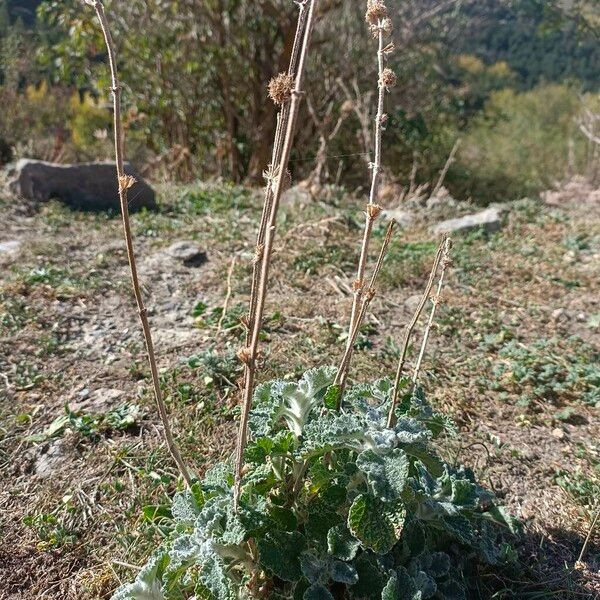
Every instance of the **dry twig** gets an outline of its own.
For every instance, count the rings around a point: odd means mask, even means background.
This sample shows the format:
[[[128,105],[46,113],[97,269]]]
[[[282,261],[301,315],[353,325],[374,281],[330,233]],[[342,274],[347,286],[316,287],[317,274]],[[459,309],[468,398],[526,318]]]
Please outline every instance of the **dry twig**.
[[[370,166],[372,173],[369,201],[366,208],[366,220],[356,278],[353,285],[354,289],[354,295],[349,326],[348,343],[345,351],[351,351],[351,343],[352,333],[355,328],[365,291],[364,277],[373,224],[382,209],[377,203],[380,182],[382,147],[382,134],[387,117],[384,113],[385,92],[396,83],[396,76],[390,69],[385,67],[386,56],[394,50],[393,43],[385,44],[385,38],[390,35],[392,26],[384,3],[380,0],[368,0],[367,7],[366,20],[378,41],[377,59],[378,63],[378,90],[377,113],[375,119],[374,146],[375,144],[374,159]]]
[[[388,416],[387,426],[392,427],[395,422],[395,410],[397,406],[401,379],[410,340],[412,333],[429,297],[442,256],[446,242],[445,237],[440,244],[436,253],[427,284],[419,303],[410,321],[406,327],[397,368],[392,397],[392,402]]]
[[[412,385],[414,390],[418,380],[420,369],[424,356],[430,333],[433,323],[437,307],[441,301],[441,293],[444,281],[445,273],[447,268],[451,262],[450,256],[451,242],[450,238],[444,239],[443,253],[441,263],[441,270],[435,294],[432,300],[432,305],[428,321],[426,325],[419,354],[414,370],[412,380]]]
[[[222,325],[226,316],[227,311],[232,292],[232,277],[236,262],[236,256],[234,255],[231,261],[227,276],[227,290],[222,309],[222,312],[217,325],[217,336],[221,331]]]
[[[261,226],[263,233],[262,242],[260,231],[258,240],[256,262],[260,262],[260,269],[252,286],[248,326],[247,345],[239,353],[240,358],[244,363],[244,383],[242,403],[242,411],[236,447],[235,463],[234,506],[237,509],[239,499],[244,453],[247,441],[247,429],[253,394],[259,338],[267,292],[270,265],[276,230],[276,220],[293,142],[299,106],[303,95],[302,88],[309,46],[314,23],[316,0],[305,0],[300,5],[300,12],[297,32],[297,36],[303,35],[302,43],[296,44],[293,52],[291,69],[296,70],[289,108],[282,109],[273,156],[277,168],[271,171],[273,181],[268,182],[265,204]],[[281,151],[276,150],[281,142]],[[267,190],[272,187],[272,194]]]
[[[152,378],[155,398],[163,428],[166,444],[186,483],[191,486],[191,477],[174,440],[168,418],[166,407],[163,399],[147,311],[144,305],[136,264],[129,215],[127,195],[127,189],[135,184],[134,178],[124,173],[124,137],[121,116],[121,88],[119,84],[115,50],[103,4],[100,0],[85,0],[85,2],[94,8],[99,20],[107,49],[111,79],[111,90],[113,98],[113,119],[116,166],[123,227],[133,290],[143,331]]]
[[[440,172],[437,182],[430,196],[431,197],[436,197],[442,187],[444,181],[448,171],[451,166],[455,160],[456,152],[457,152],[461,142],[461,138],[457,138],[447,159],[444,166]]]
[[[339,398],[339,404],[341,407],[341,400],[350,364],[352,357],[357,336],[369,305],[375,294],[375,284],[383,263],[392,235],[396,222],[393,218],[389,223],[383,243],[367,289],[363,296],[360,308],[357,314],[356,320],[350,333],[348,342],[333,384],[339,386],[340,391]]]

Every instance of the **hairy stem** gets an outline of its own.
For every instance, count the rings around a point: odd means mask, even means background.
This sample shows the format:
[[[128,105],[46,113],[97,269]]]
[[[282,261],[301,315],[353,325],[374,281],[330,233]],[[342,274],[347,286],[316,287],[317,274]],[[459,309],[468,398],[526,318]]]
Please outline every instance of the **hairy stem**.
[[[274,176],[274,186],[265,229],[264,244],[260,261],[260,275],[255,292],[255,309],[248,336],[249,344],[244,350],[241,357],[245,364],[244,375],[244,385],[242,401],[242,411],[236,448],[234,483],[234,507],[238,507],[243,464],[243,456],[247,441],[247,429],[253,394],[259,339],[269,279],[269,272],[276,230],[276,220],[295,132],[298,111],[303,94],[302,87],[307,58],[315,17],[315,5],[318,0],[308,0],[308,11],[302,44],[298,54],[298,61],[285,132],[282,144],[281,154]]]
[[[383,243],[375,266],[367,289],[363,295],[363,299],[355,322],[349,337],[348,343],[334,380],[334,385],[340,386],[339,404],[341,408],[341,400],[354,349],[354,345],[361,325],[363,321],[370,303],[375,294],[375,284],[383,263],[392,235],[396,222],[393,218],[389,223]]]
[[[406,359],[409,344],[412,333],[430,295],[435,279],[436,274],[443,254],[446,238],[444,238],[438,247],[434,260],[427,284],[419,303],[410,321],[405,330],[400,356],[396,373],[392,397],[392,404],[388,416],[387,427],[392,427],[395,423],[395,411],[398,401],[401,378]]]
[[[258,233],[253,264],[249,309],[247,321],[246,346],[249,346],[251,333],[255,319],[257,291],[260,277],[260,265],[263,253],[266,227],[271,207],[274,187],[273,187],[276,165],[280,162],[284,136],[289,116],[290,103],[285,103],[277,115],[277,123],[274,140],[271,162],[265,174],[266,179],[265,196]],[[307,0],[305,0],[299,4],[299,11],[296,31],[288,68],[288,75],[295,77],[308,14],[307,7]]]
[[[160,418],[162,422],[165,441],[168,449],[187,485],[191,485],[191,477],[173,437],[168,418],[166,407],[163,399],[150,327],[148,319],[147,310],[144,305],[136,264],[128,209],[127,190],[134,182],[133,178],[125,175],[124,168],[124,137],[121,119],[121,88],[119,84],[115,50],[103,4],[100,0],[84,0],[94,8],[99,19],[107,50],[111,77],[111,90],[113,98],[113,118],[115,151],[118,186],[123,228],[133,290],[143,331],[152,378],[155,398]]]
[[[377,113],[375,119],[375,151],[374,160],[371,164],[372,174],[369,201],[367,206],[365,227],[356,277],[353,285],[354,294],[350,320],[347,350],[350,343],[350,334],[356,322],[364,291],[364,278],[369,247],[372,233],[373,223],[381,210],[377,203],[381,166],[382,144],[382,135],[384,116],[384,102],[386,89],[382,79],[385,61],[384,50],[384,33],[381,27],[378,32],[378,50],[377,54],[378,66],[378,92]]]
[[[441,298],[441,294],[446,270],[450,263],[450,256],[451,240],[447,237],[444,242],[443,256],[441,262],[441,270],[435,294],[432,300],[432,305],[428,321],[425,328],[420,350],[413,374],[412,380],[413,391],[418,381],[420,369],[424,356],[430,333],[434,320],[436,310]]]

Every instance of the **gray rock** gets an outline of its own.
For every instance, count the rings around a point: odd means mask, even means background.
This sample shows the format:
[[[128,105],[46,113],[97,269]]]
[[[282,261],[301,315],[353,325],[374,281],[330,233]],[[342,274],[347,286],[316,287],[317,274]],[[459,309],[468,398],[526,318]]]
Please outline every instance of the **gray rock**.
[[[86,394],[79,393],[77,398],[69,404],[70,409],[74,411],[81,411],[93,413],[102,413],[107,412],[116,408],[125,401],[126,392],[120,389],[106,388],[99,388],[91,392],[88,390],[81,390],[89,392]]]
[[[407,297],[404,301],[404,306],[409,312],[414,313],[416,310],[422,298],[422,294],[417,294]]]
[[[298,184],[284,191],[281,199],[282,203],[286,204],[306,204],[312,202],[312,197],[310,191],[306,186],[302,184]]]
[[[489,208],[478,213],[447,220],[439,223],[432,228],[433,233],[440,234],[440,233],[463,232],[481,228],[490,233],[497,231],[501,228],[502,222],[502,216],[501,211],[497,208]]]
[[[34,465],[34,473],[41,478],[47,478],[53,476],[61,467],[65,462],[65,458],[67,451],[65,441],[61,439],[52,442],[42,447],[39,455],[36,459]]]
[[[17,252],[21,246],[21,242],[18,240],[8,240],[10,241],[0,242],[0,254],[12,254]]]
[[[58,199],[74,209],[97,211],[112,209],[116,211],[120,210],[115,162],[99,162],[68,164],[57,164],[31,159],[20,159],[12,171],[12,177],[8,184],[11,192],[17,196],[38,203],[46,202],[52,199]],[[152,209],[156,207],[155,192],[128,163],[125,163],[125,173],[136,178],[136,182],[128,191],[129,209],[134,210],[145,208]]]
[[[449,192],[446,188],[442,186],[435,195],[429,197],[426,202],[426,209],[431,210],[441,207],[448,207],[452,208],[457,206],[456,200],[451,196]]]
[[[414,214],[412,212],[400,209],[393,209],[391,210],[385,210],[383,214],[384,218],[389,219],[395,219],[397,223],[400,228],[405,228],[409,226],[414,222],[415,218]]]
[[[192,241],[180,241],[172,244],[165,252],[170,258],[180,261],[186,266],[191,267],[195,267],[200,266],[208,260],[206,252],[197,244]]]

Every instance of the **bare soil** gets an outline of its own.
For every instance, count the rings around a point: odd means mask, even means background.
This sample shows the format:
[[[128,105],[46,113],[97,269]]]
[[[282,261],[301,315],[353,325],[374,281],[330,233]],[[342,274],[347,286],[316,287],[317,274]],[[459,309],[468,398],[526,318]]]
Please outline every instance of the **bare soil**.
[[[55,203],[28,212],[8,199],[0,205],[1,232],[0,258],[0,599],[106,599],[121,581],[128,580],[163,535],[159,513],[180,482],[161,440],[117,216],[72,212]],[[528,200],[511,205],[500,233],[456,235],[453,264],[423,373],[423,384],[433,404],[453,416],[459,434],[444,441],[443,454],[470,465],[524,523],[524,534],[515,542],[521,566],[512,575],[498,574],[498,598],[600,598],[600,526],[591,532],[583,560],[576,562],[598,506],[600,485],[600,395],[593,402],[593,378],[584,381],[576,369],[598,364],[600,348],[600,194],[579,180],[541,200]],[[137,255],[174,431],[187,462],[198,472],[232,450],[237,416],[239,364],[235,357],[244,330],[239,321],[247,299],[255,229],[261,204],[260,191],[193,185],[188,188],[163,187],[161,211],[133,216]],[[351,301],[350,290],[362,226],[361,201],[332,192],[321,201],[304,202],[291,197],[284,203],[266,319],[262,378],[299,375],[307,367],[338,362],[341,353]],[[422,291],[435,249],[427,214],[421,214],[412,227],[399,232],[390,250],[351,374],[357,379],[393,374],[403,326],[411,316],[411,298]],[[72,418],[52,432],[47,428],[66,413],[67,404]],[[513,358],[512,347],[530,349],[529,358]],[[557,386],[567,372],[575,374],[569,385]],[[546,364],[545,370],[530,364],[531,355]],[[131,407],[129,421],[121,419],[124,405]],[[376,229],[376,242],[382,239],[384,222]]]

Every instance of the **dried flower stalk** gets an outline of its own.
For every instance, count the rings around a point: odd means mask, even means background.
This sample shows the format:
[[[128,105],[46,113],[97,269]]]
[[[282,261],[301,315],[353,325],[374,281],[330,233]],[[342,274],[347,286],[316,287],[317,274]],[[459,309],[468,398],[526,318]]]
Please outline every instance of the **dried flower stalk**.
[[[247,320],[246,346],[250,345],[250,336],[253,329],[256,309],[257,290],[260,276],[260,268],[264,247],[264,241],[267,222],[270,212],[274,188],[276,166],[280,162],[283,143],[283,135],[287,129],[287,123],[289,118],[290,102],[284,102],[277,116],[277,123],[273,146],[271,162],[264,174],[266,182],[265,191],[265,198],[262,211],[253,261],[249,310]],[[293,79],[296,75],[297,65],[303,40],[308,15],[307,6],[307,0],[298,3],[299,7],[298,21],[287,74]]]
[[[273,172],[272,197],[267,199],[268,206],[264,212],[267,217],[260,225],[264,230],[264,240],[261,244],[260,271],[256,287],[252,290],[251,309],[252,313],[249,321],[247,350],[248,358],[244,365],[244,385],[242,403],[242,411],[236,448],[234,481],[234,508],[238,507],[243,464],[243,456],[247,441],[247,429],[253,394],[259,338],[267,292],[270,265],[276,231],[276,220],[293,142],[299,107],[303,93],[302,87],[307,58],[315,17],[315,5],[318,0],[308,0],[300,5],[301,13],[308,8],[302,43],[297,52],[297,64],[290,104],[286,119],[280,119],[280,132],[285,128],[279,159],[274,162],[278,166]]]
[[[441,262],[441,270],[435,294],[432,300],[432,305],[428,321],[425,328],[420,350],[419,355],[414,370],[412,378],[412,385],[413,391],[416,386],[418,379],[422,362],[424,356],[430,333],[434,320],[436,310],[441,301],[441,293],[447,268],[451,263],[450,255],[451,243],[450,238],[446,238],[444,242],[443,256]]]
[[[393,44],[385,45],[385,37],[391,33],[391,23],[385,3],[381,0],[369,0],[367,4],[366,20],[378,41],[377,59],[378,63],[378,90],[377,113],[375,119],[375,152],[374,159],[370,166],[372,173],[369,201],[367,205],[365,227],[356,277],[353,285],[354,294],[349,327],[348,343],[346,349],[351,348],[351,335],[356,323],[365,290],[364,279],[367,259],[374,221],[383,209],[377,204],[379,190],[381,166],[382,146],[382,133],[387,117],[384,113],[384,103],[386,90],[395,82],[395,75],[391,69],[385,67],[386,55],[393,51]]]
[[[143,331],[152,378],[155,398],[160,418],[162,422],[165,441],[168,449],[187,485],[191,485],[191,477],[172,435],[165,404],[163,399],[149,322],[141,291],[133,245],[128,206],[127,189],[134,184],[135,180],[124,172],[124,137],[121,116],[121,88],[119,84],[115,50],[103,4],[100,0],[85,0],[85,2],[94,8],[100,23],[107,50],[111,77],[111,91],[113,98],[113,116],[114,138],[117,176],[123,228],[133,290]]]
[[[340,387],[339,403],[341,407],[341,400],[348,372],[354,349],[354,345],[361,325],[363,321],[370,303],[376,293],[375,288],[375,284],[383,263],[391,239],[396,222],[393,218],[390,220],[382,246],[367,289],[364,293],[360,308],[357,314],[357,317],[349,337],[347,345],[334,380],[334,384]]]
[[[445,236],[437,250],[429,277],[427,284],[419,303],[410,321],[406,327],[400,354],[395,380],[392,397],[392,404],[388,416],[387,426],[392,427],[395,422],[395,410],[397,405],[402,374],[406,359],[409,344],[412,333],[430,295],[442,257],[446,241]]]

